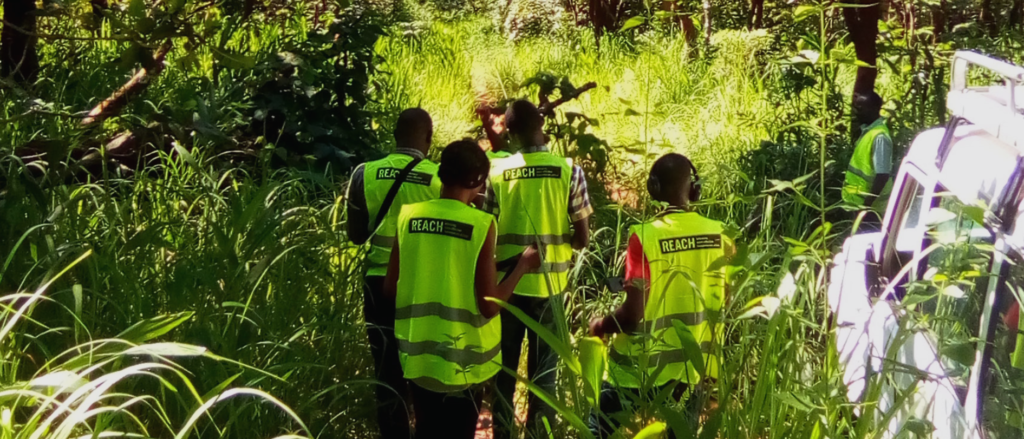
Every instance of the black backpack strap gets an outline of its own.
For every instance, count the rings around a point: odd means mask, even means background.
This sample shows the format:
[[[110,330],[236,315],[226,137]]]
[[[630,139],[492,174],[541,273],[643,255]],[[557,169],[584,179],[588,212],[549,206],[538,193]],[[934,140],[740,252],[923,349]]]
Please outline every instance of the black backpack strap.
[[[400,188],[411,172],[423,159],[419,158],[414,158],[407,166],[400,171],[385,197],[374,221],[372,231],[376,231],[384,220],[394,201]]]

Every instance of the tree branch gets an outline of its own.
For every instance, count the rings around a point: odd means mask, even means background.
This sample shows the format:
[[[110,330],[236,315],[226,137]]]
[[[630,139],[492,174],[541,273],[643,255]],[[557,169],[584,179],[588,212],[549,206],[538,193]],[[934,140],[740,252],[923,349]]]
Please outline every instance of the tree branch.
[[[558,99],[549,103],[544,103],[539,106],[540,113],[545,117],[553,115],[554,110],[559,106],[571,100],[577,99],[582,94],[592,89],[596,88],[597,84],[594,82],[589,82],[578,88],[576,88],[573,92],[566,96],[562,96]]]
[[[126,84],[109,97],[93,108],[81,122],[81,126],[87,126],[104,120],[118,113],[129,103],[130,99],[145,91],[151,83],[151,79],[159,75],[165,67],[164,61],[171,47],[171,43],[169,39],[155,53],[152,60],[146,62]]]

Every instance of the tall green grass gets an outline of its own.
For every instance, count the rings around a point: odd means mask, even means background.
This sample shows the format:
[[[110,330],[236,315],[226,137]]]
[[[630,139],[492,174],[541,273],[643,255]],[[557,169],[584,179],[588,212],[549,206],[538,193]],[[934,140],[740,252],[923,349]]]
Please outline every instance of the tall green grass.
[[[0,437],[23,437],[56,404],[79,405],[72,399],[23,398],[35,379],[89,374],[89,383],[116,382],[116,395],[103,400],[113,411],[69,426],[77,436],[138,426],[133,417],[154,421],[145,434],[251,438],[299,433],[313,437],[374,437],[372,375],[361,312],[361,250],[346,242],[342,185],[321,175],[269,169],[266,159],[253,166],[231,166],[199,134],[193,150],[178,146],[129,180],[109,171],[102,181],[37,180],[34,170],[0,149],[0,179],[5,185],[0,216],[0,284],[4,323],[18,321],[14,330],[1,336],[3,389],[0,394]],[[727,223],[741,245],[731,295],[724,316],[723,370],[714,395],[720,405],[704,425],[682,427],[670,418],[679,408],[663,401],[647,402],[629,433],[661,420],[701,438],[878,437],[879,431],[857,420],[840,381],[825,304],[828,264],[843,227],[821,227],[819,138],[791,126],[794,116],[814,118],[823,97],[832,106],[831,91],[852,83],[852,69],[840,65],[820,93],[805,90],[784,103],[779,94],[788,73],[776,62],[781,54],[768,34],[724,30],[715,34],[710,58],[693,55],[679,36],[606,37],[599,50],[585,32],[511,42],[493,31],[485,20],[429,22],[407,32],[397,29],[375,45],[384,72],[373,78],[376,116],[382,132],[389,132],[400,109],[421,105],[434,116],[436,147],[479,131],[473,110],[482,99],[501,100],[535,95],[523,82],[540,71],[567,76],[577,85],[593,80],[600,86],[561,108],[598,119],[591,131],[611,144],[611,172],[590,182],[597,210],[591,248],[579,253],[557,332],[551,335],[565,352],[557,395],[565,419],[585,419],[590,410],[578,346],[590,317],[610,311],[623,299],[605,291],[604,278],[621,274],[628,227],[653,215],[645,203],[642,181],[654,157],[670,150],[693,156],[705,180],[705,197],[697,209]],[[211,54],[201,51],[196,70],[169,69],[125,117],[105,126],[111,132],[161,112],[196,114],[227,128],[239,111],[233,81],[214,79]],[[78,111],[120,84],[119,75],[99,73],[125,48],[117,42],[82,46],[84,67],[60,70],[42,96],[60,111]],[[233,47],[264,55],[276,51],[284,34],[302,34],[311,24],[299,14],[286,22],[254,23],[230,41]],[[0,137],[18,144],[36,137],[67,137],[79,143],[73,119],[33,116],[0,125]],[[231,399],[203,406],[230,385],[260,390],[293,409],[296,416],[260,399]],[[635,208],[607,202],[605,183],[632,189],[641,203]],[[901,78],[883,70],[881,87],[892,92],[907,89]],[[568,422],[553,425],[552,437],[586,436]],[[153,338],[129,338],[139,324],[162,327]],[[18,117],[25,108],[3,99],[0,119]],[[27,297],[39,297],[31,315],[11,315]],[[71,49],[54,44],[43,55],[54,58]],[[139,352],[169,354],[136,364]],[[72,367],[67,362],[89,355],[100,359]],[[845,144],[839,142],[826,152],[841,153]],[[1009,384],[1005,389],[1011,401],[1018,389]],[[19,293],[50,283],[37,294]]]

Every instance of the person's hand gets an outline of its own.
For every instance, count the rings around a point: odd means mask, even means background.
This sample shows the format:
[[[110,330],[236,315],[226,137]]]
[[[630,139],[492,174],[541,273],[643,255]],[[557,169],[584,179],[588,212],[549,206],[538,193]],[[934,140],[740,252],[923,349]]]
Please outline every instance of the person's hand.
[[[603,339],[605,334],[603,329],[603,325],[604,317],[595,317],[590,320],[589,325],[589,331],[592,336],[597,337]]]
[[[528,272],[532,272],[538,269],[541,264],[541,260],[540,253],[535,243],[524,250],[519,263],[524,265]]]

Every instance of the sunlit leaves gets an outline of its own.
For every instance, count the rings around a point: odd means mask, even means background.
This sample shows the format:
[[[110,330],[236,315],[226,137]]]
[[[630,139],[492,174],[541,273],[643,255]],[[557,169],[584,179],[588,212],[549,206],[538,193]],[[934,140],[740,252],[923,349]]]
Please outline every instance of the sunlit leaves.
[[[628,19],[623,25],[620,29],[620,31],[625,31],[634,28],[643,24],[646,22],[646,18],[642,16],[635,16]]]

